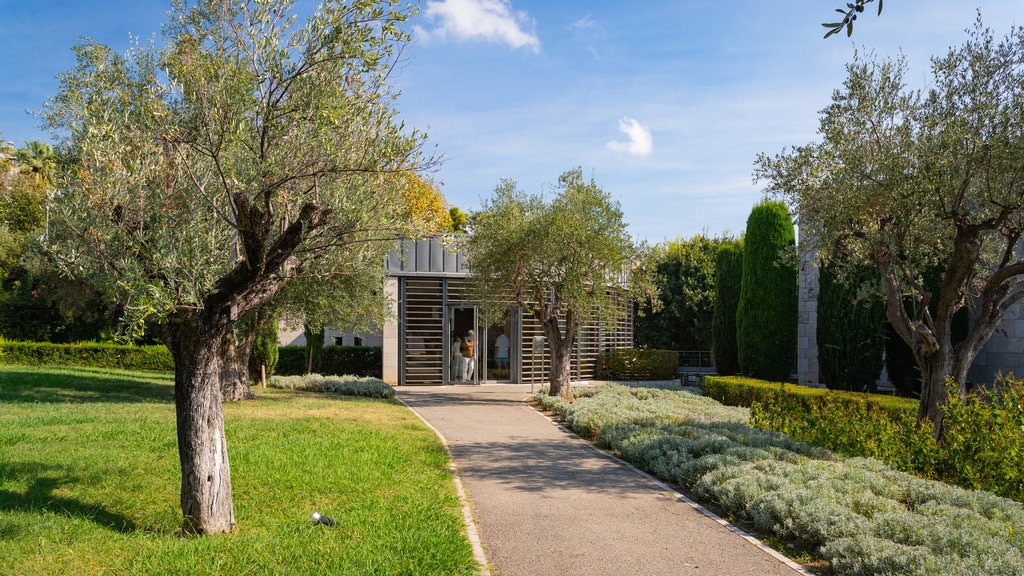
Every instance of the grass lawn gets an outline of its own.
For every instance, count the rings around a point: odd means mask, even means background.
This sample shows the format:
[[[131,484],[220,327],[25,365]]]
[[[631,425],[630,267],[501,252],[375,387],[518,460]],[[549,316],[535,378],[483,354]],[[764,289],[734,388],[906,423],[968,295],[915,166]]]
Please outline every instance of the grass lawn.
[[[460,508],[442,444],[414,415],[395,401],[369,400],[286,390],[256,390],[258,399],[224,407],[237,526],[234,534],[214,537],[186,538],[180,536],[180,479],[174,419],[172,374],[83,368],[36,368],[0,366],[0,574],[152,574],[211,575],[306,574],[469,575],[477,572],[469,542],[464,535]],[[311,524],[313,510],[338,520],[334,528]]]

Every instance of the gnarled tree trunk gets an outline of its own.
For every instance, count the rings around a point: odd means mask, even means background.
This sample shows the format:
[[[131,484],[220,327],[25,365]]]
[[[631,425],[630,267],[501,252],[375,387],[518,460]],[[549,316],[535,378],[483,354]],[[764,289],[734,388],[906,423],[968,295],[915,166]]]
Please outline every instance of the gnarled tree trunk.
[[[227,402],[246,400],[255,398],[250,386],[249,363],[255,341],[258,335],[258,329],[244,330],[238,326],[229,331],[221,342],[220,355],[222,363],[220,374],[220,386],[222,401]]]
[[[566,321],[565,336],[561,331],[557,315],[549,315],[541,321],[550,352],[551,361],[549,371],[549,394],[553,396],[560,396],[571,402],[574,398],[571,383],[571,361],[576,332],[575,321],[571,313]]]
[[[226,533],[232,531],[235,524],[230,472],[221,395],[221,364],[218,352],[229,328],[223,323],[215,324],[192,317],[171,322],[164,327],[164,340],[171,352],[175,362],[175,401],[179,456],[182,474],[180,497],[183,516],[182,530],[185,535]]]

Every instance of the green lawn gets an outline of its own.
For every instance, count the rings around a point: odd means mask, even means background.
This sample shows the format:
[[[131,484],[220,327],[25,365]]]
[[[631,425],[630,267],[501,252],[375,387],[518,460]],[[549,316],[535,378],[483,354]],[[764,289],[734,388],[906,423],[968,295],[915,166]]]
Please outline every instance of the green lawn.
[[[173,378],[170,374],[83,368],[34,368],[2,366],[0,370],[0,574],[179,574],[183,575],[332,574],[474,574],[477,570],[463,528],[458,499],[447,466],[447,456],[438,439],[415,416],[395,401],[367,400],[287,390],[256,390],[258,399],[224,407],[238,527],[233,535],[193,538],[180,537],[179,472],[174,421]],[[309,519],[314,509],[339,521],[336,527],[313,526]]]

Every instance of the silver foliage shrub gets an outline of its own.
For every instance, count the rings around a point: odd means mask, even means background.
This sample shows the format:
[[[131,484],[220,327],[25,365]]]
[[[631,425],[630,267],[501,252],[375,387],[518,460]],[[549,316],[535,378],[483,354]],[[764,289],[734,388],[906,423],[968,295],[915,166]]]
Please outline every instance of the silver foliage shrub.
[[[563,418],[571,428],[654,475],[683,486],[728,517],[798,545],[831,561],[836,575],[1024,575],[1024,510],[1020,503],[986,492],[965,490],[903,473],[871,458],[845,458],[776,433],[747,426],[747,409],[726,407],[694,393],[607,385],[596,388],[572,403],[540,394],[536,400]]]
[[[268,386],[275,388],[320,392],[328,392],[351,396],[357,396],[377,398],[393,398],[396,394],[391,386],[379,379],[370,377],[346,376],[323,376],[315,373],[298,376],[272,376],[268,381]]]

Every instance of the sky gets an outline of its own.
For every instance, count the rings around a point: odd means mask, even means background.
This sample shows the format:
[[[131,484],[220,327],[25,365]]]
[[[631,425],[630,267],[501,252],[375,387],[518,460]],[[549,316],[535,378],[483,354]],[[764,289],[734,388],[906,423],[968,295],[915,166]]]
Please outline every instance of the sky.
[[[999,38],[1013,26],[1024,24],[1024,4],[1017,0],[890,0],[879,17],[873,4],[858,19],[851,39],[842,34],[824,40],[822,23],[841,17],[833,11],[846,3],[832,0],[644,0],[637,2],[604,0],[422,0],[419,13],[406,24],[412,37],[391,80],[401,94],[397,105],[401,119],[429,134],[428,149],[445,159],[434,176],[449,202],[468,212],[479,208],[502,178],[513,178],[524,191],[550,193],[560,173],[579,166],[620,204],[633,237],[653,243],[701,234],[741,234],[751,208],[765,196],[751,176],[758,153],[774,154],[815,140],[820,113],[845,78],[845,66],[857,51],[887,58],[903,53],[909,64],[909,88],[928,89],[930,58],[962,43],[978,12]],[[85,36],[124,52],[132,35],[147,39],[158,32],[171,3],[167,0],[0,0],[0,133],[19,147],[29,140],[52,140],[26,110],[38,110],[57,89],[56,75],[73,64],[72,45]]]

